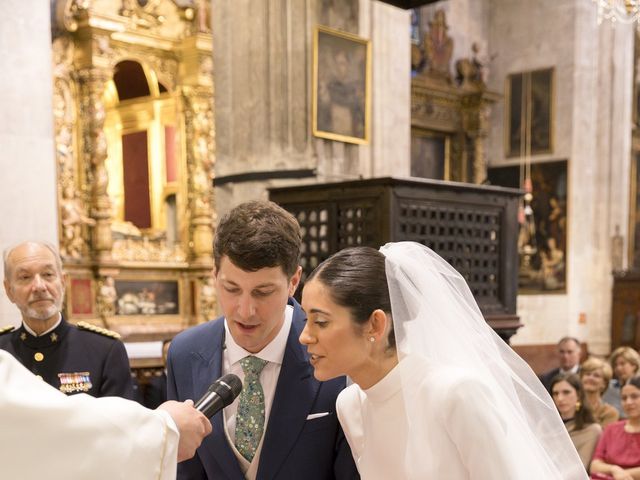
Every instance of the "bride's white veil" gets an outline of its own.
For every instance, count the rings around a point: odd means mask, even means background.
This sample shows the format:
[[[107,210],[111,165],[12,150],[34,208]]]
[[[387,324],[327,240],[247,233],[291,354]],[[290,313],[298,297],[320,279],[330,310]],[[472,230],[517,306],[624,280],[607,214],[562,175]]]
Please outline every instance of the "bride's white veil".
[[[400,359],[410,354],[423,356],[430,365],[457,368],[488,387],[501,419],[509,432],[508,440],[519,456],[513,459],[525,474],[519,478],[570,479],[586,479],[586,472],[549,395],[532,370],[486,323],[464,278],[444,260],[429,248],[414,242],[401,242],[385,244],[380,250],[386,256],[386,269],[398,355]],[[424,412],[417,398],[406,397],[409,429],[415,428],[415,439],[419,438],[418,429],[423,429],[434,412]],[[421,462],[419,456],[426,454],[423,449],[418,448],[408,454],[408,463]],[[487,445],[487,461],[491,461],[491,450],[496,445]],[[407,378],[402,381],[417,382],[416,378]],[[438,451],[427,453],[438,455]]]

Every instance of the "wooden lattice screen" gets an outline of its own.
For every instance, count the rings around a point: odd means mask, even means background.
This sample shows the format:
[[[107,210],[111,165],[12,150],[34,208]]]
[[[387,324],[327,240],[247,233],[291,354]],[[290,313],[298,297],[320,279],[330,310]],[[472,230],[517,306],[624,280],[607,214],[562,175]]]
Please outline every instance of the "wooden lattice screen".
[[[358,245],[378,247],[389,241],[414,240],[433,249],[464,275],[486,319],[504,339],[508,339],[520,326],[516,312],[517,276],[518,263],[517,250],[517,210],[520,191],[511,189],[418,179],[381,178],[365,180],[270,189],[270,198],[295,215],[301,226],[303,234],[303,249],[302,254],[303,280],[319,263],[342,248]]]

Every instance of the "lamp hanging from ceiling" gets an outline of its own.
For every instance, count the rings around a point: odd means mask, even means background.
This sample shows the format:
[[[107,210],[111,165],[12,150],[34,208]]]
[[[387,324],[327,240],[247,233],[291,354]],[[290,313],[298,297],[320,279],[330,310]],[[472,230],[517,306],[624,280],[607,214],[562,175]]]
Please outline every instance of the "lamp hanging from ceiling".
[[[532,206],[534,193],[531,175],[531,164],[532,102],[531,79],[530,75],[523,75],[523,80],[520,111],[520,186],[525,192],[520,202],[518,216],[520,227],[518,239],[518,244],[521,266],[524,270],[530,270],[533,266],[533,258],[538,252],[539,246],[537,245],[536,224]]]

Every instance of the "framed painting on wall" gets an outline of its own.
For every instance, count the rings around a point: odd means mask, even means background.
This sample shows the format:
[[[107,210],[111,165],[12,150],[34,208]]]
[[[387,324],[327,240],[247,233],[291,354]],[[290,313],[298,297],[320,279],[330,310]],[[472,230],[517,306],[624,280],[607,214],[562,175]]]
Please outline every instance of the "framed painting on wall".
[[[367,144],[369,139],[370,97],[370,42],[355,35],[321,26],[314,31],[313,61],[312,124],[314,136],[356,144]]]
[[[561,293],[566,291],[567,219],[567,160],[531,164],[532,198],[530,205],[532,210],[523,212],[518,238],[519,266],[519,293],[524,294],[547,293]],[[489,167],[488,176],[491,184],[520,189],[520,166]]]
[[[411,134],[411,177],[427,178],[441,180],[451,180],[450,175],[450,160],[451,142],[450,135],[444,134],[413,128]]]
[[[507,157],[522,157],[553,152],[553,124],[554,72],[553,68],[539,70],[512,74],[507,77],[506,88],[506,117],[505,148]]]
[[[175,315],[180,313],[179,290],[178,281],[172,280],[115,280],[115,288],[117,293],[116,308],[116,315]]]

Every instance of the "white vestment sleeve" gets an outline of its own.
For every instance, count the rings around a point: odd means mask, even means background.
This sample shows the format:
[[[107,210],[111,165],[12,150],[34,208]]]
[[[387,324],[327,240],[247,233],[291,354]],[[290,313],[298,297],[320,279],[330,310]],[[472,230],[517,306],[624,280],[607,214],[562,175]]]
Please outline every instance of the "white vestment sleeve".
[[[96,480],[116,480],[120,479],[155,480],[175,479],[179,433],[169,414],[163,411],[149,410],[134,402],[115,397],[97,399],[84,394],[66,396],[33,375],[8,353],[0,350],[0,477],[5,478],[49,480],[90,478]]]

